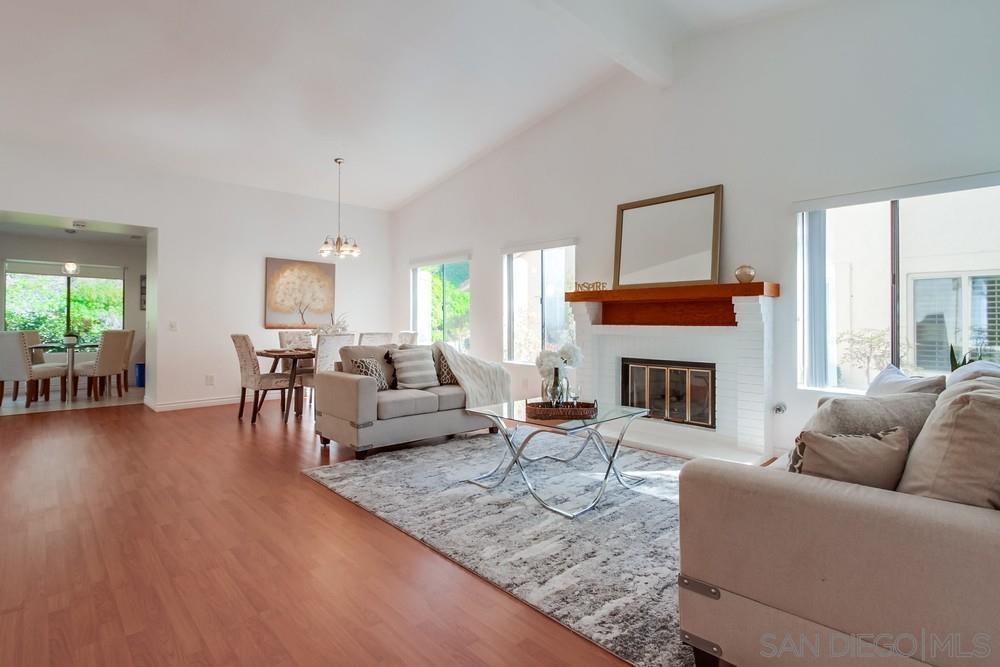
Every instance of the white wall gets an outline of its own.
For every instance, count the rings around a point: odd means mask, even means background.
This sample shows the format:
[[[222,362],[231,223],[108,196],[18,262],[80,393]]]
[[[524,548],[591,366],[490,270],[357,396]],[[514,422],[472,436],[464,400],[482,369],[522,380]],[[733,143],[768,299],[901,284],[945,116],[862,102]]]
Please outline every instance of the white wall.
[[[577,280],[612,280],[615,205],[619,203],[719,183],[726,185],[721,270],[727,280],[740,263],[754,264],[761,279],[781,282],[783,295],[775,305],[775,399],[789,403],[788,413],[774,419],[775,447],[786,448],[815,406],[816,393],[796,389],[795,201],[1000,169],[1000,86],[996,85],[1000,48],[994,29],[1000,22],[1000,3],[984,0],[943,3],[932,0],[834,2],[710,35],[677,46],[674,84],[662,91],[623,73],[481,159],[395,214],[394,325],[402,329],[408,320],[408,260],[472,249],[472,352],[499,360],[502,348],[501,248],[519,242],[578,237]],[[532,369],[518,370],[515,388],[526,393],[538,388]]]
[[[124,165],[112,166],[97,159],[86,160],[8,145],[0,147],[0,209],[96,220],[157,228],[148,242],[148,260],[147,403],[161,409],[228,401],[239,394],[239,373],[230,333],[249,333],[258,346],[277,346],[277,332],[263,329],[264,257],[270,256],[313,260],[325,234],[336,230],[336,203],[237,186],[152,173]],[[359,259],[338,262],[336,311],[347,313],[353,330],[389,330],[391,246],[388,217],[384,212],[344,206],[345,230],[358,238],[364,253]],[[205,375],[215,375],[215,386],[205,386]],[[331,187],[335,187],[335,172],[331,171]]]
[[[144,245],[87,241],[68,235],[60,239],[50,239],[20,234],[0,233],[0,268],[5,260],[14,259],[61,262],[72,261],[83,264],[124,267],[125,284],[124,289],[125,313],[124,328],[136,330],[129,370],[130,377],[134,377],[134,363],[143,361],[145,356],[145,311],[140,310],[140,275],[146,272],[146,249]],[[0,324],[3,320],[4,304],[4,285],[0,283]]]

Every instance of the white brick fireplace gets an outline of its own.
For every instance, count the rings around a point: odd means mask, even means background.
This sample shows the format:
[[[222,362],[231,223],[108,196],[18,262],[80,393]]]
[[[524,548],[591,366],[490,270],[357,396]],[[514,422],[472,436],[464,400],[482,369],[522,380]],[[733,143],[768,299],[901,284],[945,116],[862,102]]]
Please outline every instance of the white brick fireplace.
[[[600,324],[602,304],[591,302],[572,303],[576,324],[577,341],[587,360],[577,374],[584,396],[595,396],[604,404],[618,404],[621,399],[621,359],[631,357],[714,363],[716,367],[716,427],[714,431],[654,419],[640,420],[631,427],[626,439],[626,444],[682,455],[696,455],[700,450],[711,456],[728,449],[741,458],[750,459],[770,455],[769,439],[771,406],[772,313],[773,299],[757,296],[732,298],[738,326],[665,326]],[[617,425],[612,424],[607,434],[617,434]]]

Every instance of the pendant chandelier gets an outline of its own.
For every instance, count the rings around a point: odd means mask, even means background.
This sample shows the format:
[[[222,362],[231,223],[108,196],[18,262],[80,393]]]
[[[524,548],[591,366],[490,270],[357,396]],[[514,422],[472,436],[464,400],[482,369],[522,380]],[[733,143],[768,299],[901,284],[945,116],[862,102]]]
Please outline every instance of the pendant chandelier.
[[[319,255],[324,258],[332,255],[337,258],[350,257],[356,257],[360,255],[361,251],[355,239],[344,236],[341,231],[341,224],[342,220],[341,211],[341,175],[343,159],[338,157],[334,160],[338,167],[338,228],[336,237],[327,236],[319,249]]]

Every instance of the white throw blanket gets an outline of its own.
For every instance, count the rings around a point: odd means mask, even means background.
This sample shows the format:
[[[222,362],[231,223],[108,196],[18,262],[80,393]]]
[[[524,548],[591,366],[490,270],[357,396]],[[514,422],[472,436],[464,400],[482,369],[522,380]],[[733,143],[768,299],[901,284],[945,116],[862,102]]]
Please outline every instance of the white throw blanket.
[[[440,342],[434,344],[434,348],[443,356],[456,379],[466,394],[466,407],[473,408],[509,401],[511,397],[511,375],[498,363],[488,362],[458,351],[448,344]]]

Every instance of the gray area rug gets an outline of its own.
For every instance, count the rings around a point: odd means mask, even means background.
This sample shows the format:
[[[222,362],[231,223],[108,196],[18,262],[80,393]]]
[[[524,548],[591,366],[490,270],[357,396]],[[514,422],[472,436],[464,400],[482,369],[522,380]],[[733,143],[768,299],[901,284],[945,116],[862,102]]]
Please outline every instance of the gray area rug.
[[[683,460],[627,449],[619,456],[619,468],[648,480],[635,490],[626,490],[611,478],[606,496],[596,509],[571,521],[544,509],[531,497],[515,469],[499,487],[489,491],[460,481],[492,470],[506,449],[499,434],[453,439],[442,444],[376,454],[363,461],[349,461],[305,471],[312,479],[364,508],[580,634],[636,665],[694,665],[690,650],[680,642],[675,581],[679,571],[678,518],[678,474]],[[599,486],[603,462],[593,446],[572,463],[538,462],[527,467],[540,496],[563,507],[577,509],[591,499]],[[577,447],[559,436],[539,435],[529,446],[529,455],[556,453],[564,457]]]

